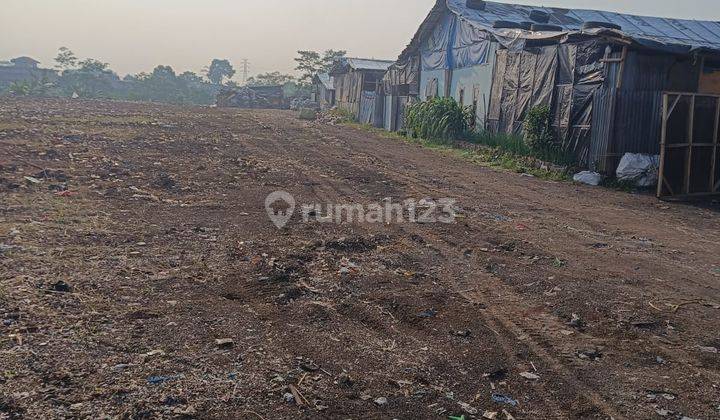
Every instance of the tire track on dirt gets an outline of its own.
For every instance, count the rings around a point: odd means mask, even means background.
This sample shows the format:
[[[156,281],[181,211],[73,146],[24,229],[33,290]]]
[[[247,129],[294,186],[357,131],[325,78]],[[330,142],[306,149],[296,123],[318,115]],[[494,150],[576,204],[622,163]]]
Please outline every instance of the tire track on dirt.
[[[572,340],[547,332],[560,330],[564,327],[555,316],[543,313],[540,322],[528,324],[526,314],[512,309],[518,307],[528,307],[529,304],[502,282],[496,280],[492,282],[495,287],[503,290],[505,298],[496,303],[484,316],[485,321],[507,336],[513,337],[518,342],[529,346],[532,351],[560,377],[586,396],[590,403],[609,416],[621,417],[610,401],[599,393],[591,389],[592,385],[586,384],[580,376],[583,372],[575,373],[575,367],[588,368],[578,362],[573,348],[594,346],[600,343],[608,345],[606,341],[590,336],[578,335]],[[308,179],[317,180],[318,199],[334,202],[341,198],[367,199],[366,195],[343,179],[330,179],[318,176],[322,173],[316,162],[323,164],[328,168],[334,168],[340,165],[350,174],[358,174],[366,171],[368,165],[374,167],[378,173],[390,180],[403,184],[409,189],[420,193],[447,194],[447,188],[434,187],[427,177],[419,175],[417,171],[406,171],[394,169],[394,165],[375,154],[358,149],[357,142],[346,140],[341,136],[333,136],[333,142],[340,142],[352,155],[352,159],[345,159],[341,162],[328,157],[334,155],[338,146],[325,144],[324,139],[318,131],[318,137],[301,143],[293,143],[289,148],[287,144],[282,146],[285,151],[311,157],[314,166],[294,160],[293,165],[303,172],[315,172]],[[462,294],[464,298],[474,303],[481,303],[486,295],[475,291]],[[477,200],[477,193],[462,187],[463,193]],[[280,145],[278,139],[264,144],[276,150]],[[421,234],[428,238],[432,236],[424,229],[414,229],[416,234]],[[435,236],[436,242],[448,244],[446,238]],[[503,345],[512,348],[513,342],[506,339]],[[547,408],[553,411],[560,410],[556,404]],[[668,351],[664,347],[654,344],[659,350]],[[559,345],[570,340],[572,345]],[[500,309],[493,309],[497,305]]]
[[[568,369],[557,359],[550,354],[540,342],[548,342],[558,337],[547,337],[542,333],[540,328],[522,328],[518,326],[518,321],[525,319],[524,314],[515,313],[507,309],[519,305],[521,301],[519,297],[498,282],[493,281],[494,288],[503,290],[503,294],[512,296],[502,302],[491,305],[486,310],[479,313],[485,322],[495,331],[502,331],[498,335],[502,347],[508,356],[514,358],[519,363],[523,361],[514,356],[513,349],[520,343],[528,346],[539,359],[555,373],[549,377],[557,376],[573,386],[575,395],[586,397],[596,407],[608,416],[616,418],[622,418],[606,399],[582,382],[579,377]],[[413,176],[391,169],[391,165],[375,156],[367,155],[367,161],[380,161],[385,173],[390,172],[421,191],[442,194],[444,190],[425,186],[417,188],[418,183],[422,184],[424,180],[417,176]],[[337,201],[340,197],[355,198],[361,194],[354,188],[347,183],[338,182],[338,187],[326,182],[327,188],[318,198]],[[560,413],[564,411],[551,399],[543,399],[541,407],[533,406],[533,411],[539,413]],[[484,299],[467,292],[458,293],[473,304],[483,304]],[[295,144],[294,152],[307,155],[308,151]],[[424,229],[415,229],[415,234],[422,234],[428,239],[431,235]],[[305,174],[309,166],[293,162],[297,167],[301,167]],[[445,243],[443,238],[436,236],[432,238],[439,243]],[[351,162],[349,166],[353,169],[357,169],[361,167]],[[503,308],[502,315],[495,309],[495,305]],[[461,284],[455,284],[453,288],[456,293]],[[551,395],[551,392],[546,391],[539,394]],[[318,158],[324,155],[316,151]],[[274,144],[264,143],[269,146],[275,146]],[[348,147],[348,142],[342,142]],[[445,252],[451,251],[445,248]],[[512,315],[513,320],[508,314]]]

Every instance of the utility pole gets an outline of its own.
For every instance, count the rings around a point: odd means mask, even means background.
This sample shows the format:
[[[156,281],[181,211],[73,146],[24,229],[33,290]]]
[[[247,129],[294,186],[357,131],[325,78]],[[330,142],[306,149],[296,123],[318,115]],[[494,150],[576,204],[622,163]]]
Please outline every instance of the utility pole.
[[[248,59],[242,59],[242,61],[243,71],[242,69],[243,76],[242,78],[243,84],[247,81],[248,77],[249,65],[250,64]]]

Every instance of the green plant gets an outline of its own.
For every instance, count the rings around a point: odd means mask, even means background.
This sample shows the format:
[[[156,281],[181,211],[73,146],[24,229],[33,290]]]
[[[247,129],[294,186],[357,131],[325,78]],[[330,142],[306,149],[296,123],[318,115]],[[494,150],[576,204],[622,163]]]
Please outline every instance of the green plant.
[[[338,122],[342,124],[355,122],[355,118],[351,111],[343,108],[335,108],[328,111],[330,115],[338,119]]]
[[[544,105],[532,108],[528,113],[524,122],[524,138],[527,145],[534,153],[541,153],[555,148],[555,137],[550,124],[551,113],[549,107]]]
[[[406,111],[406,129],[411,136],[416,138],[433,139],[442,139],[447,140],[459,138],[469,131],[473,115],[471,107],[464,107],[456,102],[454,98],[433,98],[426,101],[410,105]]]
[[[30,83],[23,81],[15,81],[8,87],[7,92],[13,95],[22,96],[26,96],[30,94]]]

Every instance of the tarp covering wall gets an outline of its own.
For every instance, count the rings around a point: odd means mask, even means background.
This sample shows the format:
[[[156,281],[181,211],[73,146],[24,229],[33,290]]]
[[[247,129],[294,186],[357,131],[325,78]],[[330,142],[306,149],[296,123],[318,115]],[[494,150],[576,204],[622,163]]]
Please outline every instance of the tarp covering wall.
[[[422,70],[430,70],[464,68],[488,62],[491,38],[487,32],[478,28],[450,13],[446,13],[440,20],[432,32],[425,40],[420,49]]]
[[[593,103],[593,94],[605,82],[604,66],[601,62],[608,44],[599,40],[592,40],[581,43],[529,48],[520,51],[506,50],[498,51],[492,90],[488,122],[489,128],[493,131],[520,134],[528,111],[533,108],[542,105],[550,107],[553,115],[553,124],[564,149],[574,154],[581,162],[587,159],[591,128]]]
[[[518,52],[503,50],[498,51],[488,115],[488,120],[491,130],[499,132],[518,133],[522,130],[522,122],[528,110],[533,107],[541,105],[551,106],[558,68],[558,46],[547,46],[549,47],[535,48]]]
[[[405,62],[393,64],[386,73],[383,78],[383,86],[386,93],[399,94],[399,92],[393,92],[400,86],[407,85],[407,94],[414,95],[418,95],[420,92],[419,88],[420,84],[420,57],[415,56]]]

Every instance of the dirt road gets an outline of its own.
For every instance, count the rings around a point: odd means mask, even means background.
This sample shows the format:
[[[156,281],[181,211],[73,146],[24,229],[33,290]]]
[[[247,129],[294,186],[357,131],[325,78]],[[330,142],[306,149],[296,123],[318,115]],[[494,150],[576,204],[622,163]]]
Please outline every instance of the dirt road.
[[[479,418],[497,411],[497,418],[720,418],[720,253],[718,212],[703,207],[658,202],[653,198],[494,171],[450,155],[360,129],[298,121],[291,112],[226,110],[103,102],[1,100],[0,109],[0,418],[80,417],[325,418]],[[305,223],[296,215],[283,230],[275,228],[265,212],[265,196],[278,189],[291,193],[298,203],[367,204],[425,198],[454,198],[460,210],[456,223]]]

